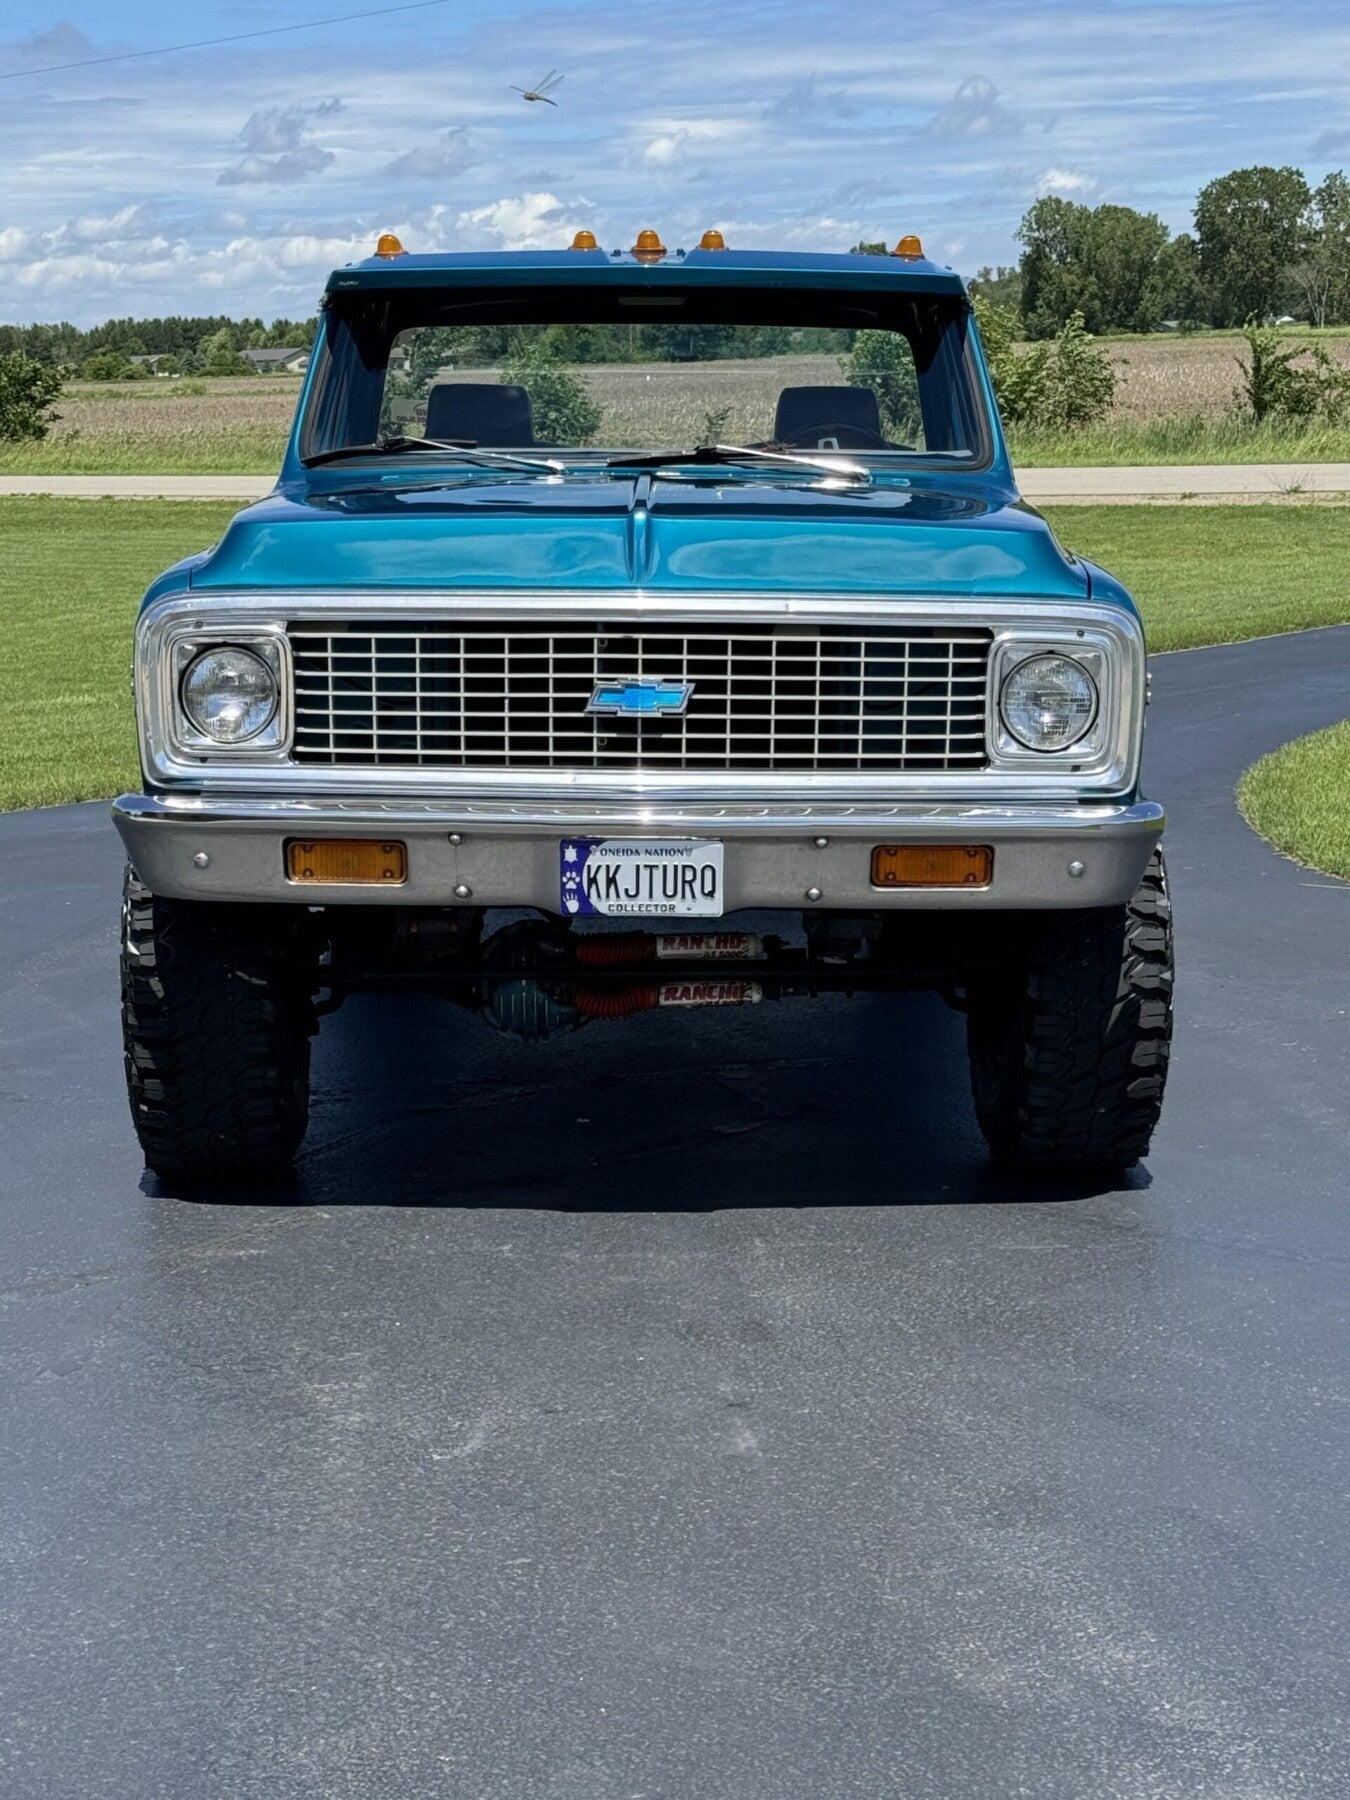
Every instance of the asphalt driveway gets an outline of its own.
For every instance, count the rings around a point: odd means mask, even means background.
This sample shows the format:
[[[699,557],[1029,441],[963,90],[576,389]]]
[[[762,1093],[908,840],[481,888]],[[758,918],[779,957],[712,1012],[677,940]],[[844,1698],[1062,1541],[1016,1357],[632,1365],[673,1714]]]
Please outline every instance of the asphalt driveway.
[[[0,1792],[38,1796],[454,1796],[456,1800],[1173,1800],[1269,1800],[1345,1794],[1347,1669],[1347,1232],[1350,1156],[1350,888],[1279,860],[1236,817],[1233,781],[1265,749],[1350,712],[1350,627],[1159,660],[1147,758],[1151,790],[1166,800],[1179,939],[1179,1039],[1157,1152],[1124,1190],[1057,1197],[989,1174],[967,1100],[960,1021],[930,1000],[788,1003],[729,1018],[666,1015],[526,1048],[432,1002],[366,999],[326,1022],[317,1048],[315,1117],[293,1206],[181,1202],[142,1176],[121,1090],[115,986],[118,844],[101,805],[0,819]]]

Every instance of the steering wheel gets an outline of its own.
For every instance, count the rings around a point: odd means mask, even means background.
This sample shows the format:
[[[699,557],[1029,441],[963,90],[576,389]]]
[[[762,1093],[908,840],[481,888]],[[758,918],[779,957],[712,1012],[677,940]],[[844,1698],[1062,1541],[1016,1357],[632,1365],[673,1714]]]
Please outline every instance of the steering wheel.
[[[839,421],[824,421],[810,426],[786,440],[792,448],[804,451],[818,451],[836,448],[842,451],[853,449],[887,449],[895,447],[880,434],[851,422]],[[820,441],[833,438],[834,443],[828,446]]]

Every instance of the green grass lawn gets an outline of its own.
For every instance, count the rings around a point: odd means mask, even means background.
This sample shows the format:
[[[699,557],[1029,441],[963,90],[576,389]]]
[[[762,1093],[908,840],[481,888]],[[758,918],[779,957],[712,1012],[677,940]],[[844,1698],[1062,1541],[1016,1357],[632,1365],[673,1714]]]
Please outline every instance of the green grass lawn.
[[[1164,418],[1147,422],[1109,421],[1071,433],[1010,432],[1010,446],[1015,468],[1275,463],[1294,466],[1350,461],[1350,427],[1324,425],[1301,428],[1250,425],[1236,420],[1195,417]],[[276,474],[288,436],[285,426],[245,425],[148,433],[130,429],[51,437],[34,443],[0,443],[0,474]]]
[[[5,654],[0,659],[0,809],[108,795],[138,781],[131,694],[131,640],[139,598],[152,577],[171,562],[216,540],[235,508],[228,504],[0,499],[0,616],[5,626]]]
[[[1350,879],[1350,720],[1292,742],[1262,759],[1247,772],[1238,786],[1238,804],[1250,824],[1284,853],[1302,864]]]
[[[1009,445],[1015,469],[1078,467],[1269,463],[1299,465],[1350,461],[1350,427],[1328,425],[1288,426],[1271,421],[1258,425],[1236,417],[1215,419],[1194,415],[1165,417],[1147,421],[1109,419],[1073,432],[1046,433],[1010,430]]]
[[[131,637],[139,598],[152,576],[177,558],[214,541],[235,509],[229,503],[0,499],[0,613],[6,626],[6,653],[0,660],[0,809],[108,795],[137,781],[130,684]],[[1051,510],[1063,542],[1119,574],[1138,596],[1154,649],[1179,648],[1350,620],[1350,508],[1314,506],[1076,506]]]
[[[1350,506],[1228,505],[1169,507],[1127,505],[1044,508],[1062,544],[1108,569],[1128,586],[1141,607],[1151,650],[1175,650],[1350,621]]]
[[[110,432],[99,436],[71,435],[24,443],[0,442],[0,475],[115,474],[257,474],[275,477],[284,452],[287,437],[284,428],[245,427],[204,433],[189,431],[149,436],[130,431]]]

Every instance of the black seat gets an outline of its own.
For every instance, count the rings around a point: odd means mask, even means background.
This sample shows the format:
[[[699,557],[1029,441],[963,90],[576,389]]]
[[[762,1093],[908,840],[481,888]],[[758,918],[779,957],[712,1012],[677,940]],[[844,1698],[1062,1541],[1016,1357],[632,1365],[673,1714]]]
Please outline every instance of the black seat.
[[[785,387],[780,394],[775,415],[774,441],[800,448],[875,448],[884,441],[876,395],[871,387],[818,385]]]
[[[486,447],[513,447],[534,445],[532,411],[528,394],[523,386],[497,383],[439,382],[428,392],[425,436],[436,439],[465,439]]]

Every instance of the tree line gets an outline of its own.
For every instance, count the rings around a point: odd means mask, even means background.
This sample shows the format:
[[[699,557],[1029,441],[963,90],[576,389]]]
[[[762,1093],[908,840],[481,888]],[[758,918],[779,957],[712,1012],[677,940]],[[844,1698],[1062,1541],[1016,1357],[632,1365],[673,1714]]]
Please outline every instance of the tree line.
[[[163,372],[195,375],[249,372],[240,355],[245,349],[311,347],[318,321],[277,318],[269,325],[259,318],[235,320],[222,316],[198,317],[172,316],[161,318],[111,320],[85,331],[66,321],[58,324],[0,325],[0,356],[11,355],[70,374],[114,379],[131,371],[134,356],[156,356]]]
[[[1298,168],[1262,166],[1234,170],[1206,184],[1196,200],[1193,231],[1172,235],[1157,215],[1112,203],[1094,207],[1053,196],[1038,198],[1024,216],[1016,235],[1023,248],[1017,268],[982,269],[971,286],[997,305],[1016,307],[1027,337],[1053,338],[1076,312],[1091,335],[1158,328],[1237,327],[1291,317],[1319,326],[1350,323],[1350,178],[1336,170],[1313,189]]]

